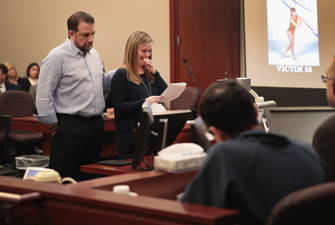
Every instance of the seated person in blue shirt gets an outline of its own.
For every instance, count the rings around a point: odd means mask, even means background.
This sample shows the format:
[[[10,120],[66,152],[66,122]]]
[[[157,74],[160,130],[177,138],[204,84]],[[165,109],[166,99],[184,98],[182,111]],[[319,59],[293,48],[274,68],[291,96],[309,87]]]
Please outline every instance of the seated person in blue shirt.
[[[328,176],[322,162],[313,148],[306,144],[283,136],[267,133],[261,128],[257,121],[257,113],[249,94],[245,88],[233,81],[223,81],[212,84],[204,93],[200,106],[200,113],[207,126],[214,135],[217,143],[209,149],[208,154],[202,167],[194,179],[187,187],[181,201],[240,210],[240,224],[265,224],[272,208],[280,199],[294,191],[311,186],[327,182]]]
[[[125,53],[122,68],[117,70],[111,82],[111,87],[112,97],[115,113],[115,118],[117,149],[119,158],[122,158],[125,153],[125,149],[138,125],[140,118],[142,104],[146,101],[151,104],[160,102],[162,98],[161,93],[166,89],[167,85],[158,72],[152,59],[152,43],[153,41],[147,33],[139,31],[135,31],[128,39],[125,49]]]

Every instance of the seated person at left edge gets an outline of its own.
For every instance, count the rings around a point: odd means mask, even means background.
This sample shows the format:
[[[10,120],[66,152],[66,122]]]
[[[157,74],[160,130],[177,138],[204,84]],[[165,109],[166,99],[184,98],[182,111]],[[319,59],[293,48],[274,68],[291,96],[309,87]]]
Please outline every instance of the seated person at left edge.
[[[147,33],[139,31],[135,31],[128,39],[125,49],[125,53],[122,68],[117,70],[111,82],[112,97],[114,106],[115,114],[116,137],[117,145],[118,157],[123,159],[125,148],[134,133],[133,130],[137,128],[140,117],[142,104],[146,101],[151,104],[160,102],[162,98],[160,95],[166,89],[167,85],[158,72],[152,60],[152,43],[153,41]]]
[[[8,69],[4,64],[0,64],[0,93],[3,92],[13,90],[21,90],[20,86],[6,81],[6,78],[8,73]]]

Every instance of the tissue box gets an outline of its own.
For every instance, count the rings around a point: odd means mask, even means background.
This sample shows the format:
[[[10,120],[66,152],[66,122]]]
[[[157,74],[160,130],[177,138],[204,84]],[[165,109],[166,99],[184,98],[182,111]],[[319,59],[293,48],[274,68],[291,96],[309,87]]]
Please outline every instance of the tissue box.
[[[21,156],[15,157],[16,164],[16,168],[20,170],[24,170],[28,168],[29,167],[47,167],[49,164],[49,156],[35,155],[25,155]]]
[[[206,157],[206,153],[202,152],[197,154],[184,156],[156,156],[154,159],[154,168],[157,170],[161,170],[173,173],[185,172],[188,171],[198,169],[200,168],[203,162],[203,161]]]
[[[200,168],[207,154],[204,152],[202,147],[196,144],[192,143],[183,143],[179,144],[175,144],[168,147],[157,153],[159,155],[154,158],[154,168],[157,170],[161,170],[174,173],[183,172],[198,169]]]

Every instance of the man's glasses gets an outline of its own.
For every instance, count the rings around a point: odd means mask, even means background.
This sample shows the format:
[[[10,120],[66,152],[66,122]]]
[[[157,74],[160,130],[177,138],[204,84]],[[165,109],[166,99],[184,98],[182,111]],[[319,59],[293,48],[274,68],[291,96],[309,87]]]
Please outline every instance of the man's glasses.
[[[325,83],[329,80],[335,80],[335,78],[331,78],[327,77],[327,75],[326,74],[322,74],[321,77],[322,81]]]

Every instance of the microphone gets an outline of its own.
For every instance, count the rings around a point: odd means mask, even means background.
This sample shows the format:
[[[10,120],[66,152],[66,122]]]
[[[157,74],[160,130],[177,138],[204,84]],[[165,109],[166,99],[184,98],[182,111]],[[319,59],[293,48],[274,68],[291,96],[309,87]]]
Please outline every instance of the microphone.
[[[188,65],[187,62],[186,58],[183,58],[183,62],[187,65]]]
[[[187,62],[186,58],[183,58],[183,62],[185,63],[190,75],[191,75],[191,76],[193,80],[200,95],[201,97],[202,93],[198,85],[194,76],[190,67]]]
[[[276,102],[272,100],[268,101],[262,102],[257,102],[255,103],[258,107],[260,109],[268,107],[274,107],[276,106]]]

